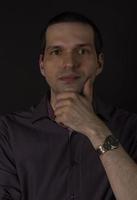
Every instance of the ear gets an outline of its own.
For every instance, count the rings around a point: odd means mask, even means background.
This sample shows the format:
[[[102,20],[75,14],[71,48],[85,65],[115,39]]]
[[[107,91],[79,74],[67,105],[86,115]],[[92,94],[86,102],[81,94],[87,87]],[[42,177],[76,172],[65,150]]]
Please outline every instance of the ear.
[[[44,65],[43,64],[43,54],[40,54],[39,59],[39,65],[41,74],[45,77]]]
[[[104,64],[104,53],[100,53],[98,56],[98,62],[97,60],[98,64],[96,75],[98,75],[102,72]]]

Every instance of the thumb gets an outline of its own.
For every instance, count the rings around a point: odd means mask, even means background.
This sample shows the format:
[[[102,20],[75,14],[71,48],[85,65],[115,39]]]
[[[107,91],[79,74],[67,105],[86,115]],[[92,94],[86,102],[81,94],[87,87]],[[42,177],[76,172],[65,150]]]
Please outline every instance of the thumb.
[[[86,98],[88,101],[92,102],[93,90],[93,83],[91,78],[87,79],[87,80],[84,85],[83,90],[83,94]]]

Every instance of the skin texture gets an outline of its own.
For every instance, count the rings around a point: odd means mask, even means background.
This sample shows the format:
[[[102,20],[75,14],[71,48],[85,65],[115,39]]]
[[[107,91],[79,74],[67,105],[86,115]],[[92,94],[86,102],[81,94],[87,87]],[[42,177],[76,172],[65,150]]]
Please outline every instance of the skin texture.
[[[106,137],[112,133],[100,118],[95,113],[92,106],[93,90],[93,84],[97,75],[101,73],[104,61],[102,52],[98,57],[96,54],[94,42],[94,32],[90,26],[80,23],[58,23],[48,27],[46,34],[46,46],[44,55],[40,55],[39,64],[41,73],[47,81],[51,89],[51,97],[50,102],[53,108],[56,122],[64,125],[87,136],[96,150],[99,145],[102,145]],[[115,196],[117,200],[137,200],[137,165],[126,152],[120,144],[120,147],[112,151],[109,151],[99,157],[101,161]],[[62,80],[60,78],[66,76],[72,76],[68,79]]]

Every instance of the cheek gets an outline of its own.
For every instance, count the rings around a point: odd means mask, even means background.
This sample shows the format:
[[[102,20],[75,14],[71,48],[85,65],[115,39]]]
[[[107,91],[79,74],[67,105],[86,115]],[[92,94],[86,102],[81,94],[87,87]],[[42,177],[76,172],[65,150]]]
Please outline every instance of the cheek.
[[[44,62],[44,69],[45,73],[47,76],[51,74],[51,76],[54,71],[55,70],[54,63],[52,62],[48,59],[47,58]]]
[[[47,56],[45,59],[44,63],[49,66],[53,66],[61,63],[61,58],[60,58],[56,56]]]
[[[46,62],[45,65],[44,70],[45,78],[50,84],[50,82],[54,82],[57,76],[57,70],[54,64],[53,66],[53,63],[47,62]]]
[[[91,60],[90,58],[90,60],[88,59],[84,60],[83,59],[82,65],[83,67],[82,68],[86,75],[92,76],[92,75],[96,74],[97,66],[98,66],[96,61],[95,60]]]

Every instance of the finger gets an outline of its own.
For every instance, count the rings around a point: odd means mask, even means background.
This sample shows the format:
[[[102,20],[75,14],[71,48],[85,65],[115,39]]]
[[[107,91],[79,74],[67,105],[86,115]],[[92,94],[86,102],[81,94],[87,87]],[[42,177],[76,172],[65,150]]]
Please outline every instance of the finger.
[[[67,112],[67,110],[66,106],[61,106],[63,107],[57,108],[55,109],[54,114],[56,117],[59,116],[60,116]]]
[[[64,112],[62,112],[59,110],[58,110],[55,116],[55,121],[60,124],[64,125],[66,124],[64,124],[66,120],[65,119],[64,114],[63,116]]]
[[[73,99],[77,97],[77,94],[73,92],[63,92],[56,95],[56,101],[61,100],[69,99]]]
[[[56,122],[60,124],[63,124],[62,119],[62,117],[61,116],[57,116],[55,119]]]
[[[57,100],[55,104],[55,111],[58,107],[59,108],[66,106],[72,106],[73,100],[72,98],[67,98],[69,99],[65,99]]]

